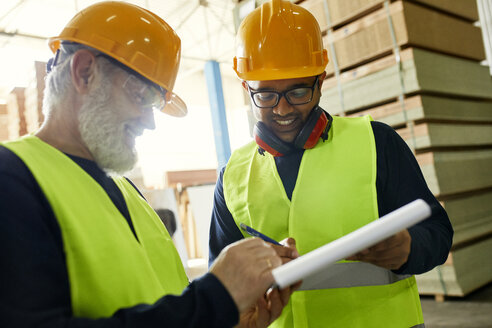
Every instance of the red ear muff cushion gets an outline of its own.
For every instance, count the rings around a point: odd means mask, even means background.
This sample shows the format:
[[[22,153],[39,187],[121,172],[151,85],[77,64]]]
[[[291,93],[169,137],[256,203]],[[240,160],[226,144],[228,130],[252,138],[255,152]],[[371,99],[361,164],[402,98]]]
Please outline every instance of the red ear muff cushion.
[[[295,147],[300,149],[304,148],[305,149],[313,148],[317,143],[320,137],[323,133],[328,123],[328,119],[324,111],[321,108],[317,107],[312,110],[307,119],[305,124],[294,141]]]
[[[282,156],[292,152],[293,150],[291,146],[284,142],[273,134],[262,122],[258,121],[255,125],[253,131],[254,137],[256,142],[260,147],[268,152],[274,156]]]
[[[307,141],[305,142],[304,147],[306,149],[313,148],[317,143],[326,127],[328,123],[328,119],[325,117],[327,116],[323,113],[319,118],[316,123],[314,128]]]

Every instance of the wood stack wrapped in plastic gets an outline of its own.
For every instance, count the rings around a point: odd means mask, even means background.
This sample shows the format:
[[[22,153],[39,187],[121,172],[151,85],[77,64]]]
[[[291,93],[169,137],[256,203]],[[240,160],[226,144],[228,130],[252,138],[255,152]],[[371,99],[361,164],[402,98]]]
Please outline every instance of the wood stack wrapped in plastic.
[[[37,61],[35,61],[31,71],[30,69],[31,75],[29,81],[24,93],[25,94],[26,120],[27,128],[28,132],[32,132],[38,130],[44,119],[42,111],[43,93],[45,85],[46,69],[46,63]]]
[[[42,112],[43,92],[44,92],[46,72],[46,63],[35,61],[31,68],[27,86],[25,87],[14,87],[7,97],[7,135],[0,131],[0,140],[13,140],[28,133],[32,133],[38,130],[44,119]],[[0,110],[0,128],[2,123],[2,115]]]
[[[9,124],[8,115],[8,111],[7,104],[0,104],[0,142],[8,140],[8,135],[9,127],[8,129]]]
[[[25,118],[25,99],[24,92],[25,88],[21,87],[15,87],[10,92],[7,97],[8,128],[8,139],[10,140],[15,139],[27,133],[27,126]]]
[[[455,0],[451,1],[429,0],[399,1],[365,0],[305,0],[299,4],[310,10],[320,23],[330,60],[322,90],[321,106],[333,115],[354,116],[369,114],[375,119],[394,127],[414,152],[430,189],[446,209],[455,230],[453,245],[447,263],[417,277],[420,294],[464,296],[492,280],[492,177],[492,80],[488,67],[481,64],[485,57],[481,28],[477,26],[478,16],[476,0]]]

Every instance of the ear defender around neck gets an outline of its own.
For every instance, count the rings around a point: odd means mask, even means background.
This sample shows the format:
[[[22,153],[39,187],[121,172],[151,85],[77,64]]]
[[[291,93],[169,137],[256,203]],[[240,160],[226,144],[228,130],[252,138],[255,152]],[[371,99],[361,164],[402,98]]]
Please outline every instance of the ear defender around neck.
[[[264,123],[259,121],[255,124],[253,132],[255,140],[259,147],[258,152],[263,156],[265,150],[274,156],[283,156],[287,154],[291,153],[295,150],[292,145],[283,141],[270,131]]]
[[[274,156],[283,156],[295,152],[296,150],[313,148],[317,143],[320,138],[322,138],[323,142],[328,139],[328,133],[333,119],[331,116],[319,107],[315,107],[309,115],[303,127],[292,143],[285,142],[279,138],[263,123],[259,121],[255,124],[253,132],[255,140],[259,147],[258,151],[262,156],[265,150]]]

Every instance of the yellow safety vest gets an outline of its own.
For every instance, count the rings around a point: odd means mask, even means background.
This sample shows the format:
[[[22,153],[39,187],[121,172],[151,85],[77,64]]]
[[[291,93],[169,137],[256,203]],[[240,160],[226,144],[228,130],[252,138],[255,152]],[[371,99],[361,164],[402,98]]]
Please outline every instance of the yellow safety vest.
[[[124,177],[113,178],[125,198],[138,240],[136,239],[127,222],[101,186],[89,175],[66,155],[34,136],[27,136],[15,141],[2,144],[23,160],[37,181],[53,210],[61,230],[69,278],[72,310],[76,317],[98,318],[111,316],[118,309],[142,303],[152,304],[165,294],[180,294],[188,283],[186,275],[178,254],[167,231],[155,212]]]
[[[229,161],[223,177],[224,195],[226,203],[237,224],[245,223],[277,240],[294,237],[300,254],[304,254],[349,233],[378,218],[376,183],[376,148],[369,116],[357,118],[345,118],[335,117],[327,141],[318,143],[315,147],[304,151],[291,201],[287,196],[273,158],[268,152],[263,156],[257,153],[257,145],[253,142],[234,152]],[[423,327],[423,319],[417,287],[414,276],[397,276],[390,271],[362,262],[341,261],[333,266],[334,274],[325,289],[298,291],[293,294],[289,303],[272,327],[346,327],[350,328],[391,327]]]

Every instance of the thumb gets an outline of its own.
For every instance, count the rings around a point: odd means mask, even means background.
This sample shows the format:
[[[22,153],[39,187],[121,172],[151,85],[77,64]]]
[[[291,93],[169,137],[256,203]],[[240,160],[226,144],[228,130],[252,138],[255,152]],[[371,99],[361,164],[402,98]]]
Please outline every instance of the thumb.
[[[296,245],[296,241],[294,238],[290,237],[281,241],[281,244],[291,249],[292,249],[291,258],[296,258],[300,256],[297,250]]]

